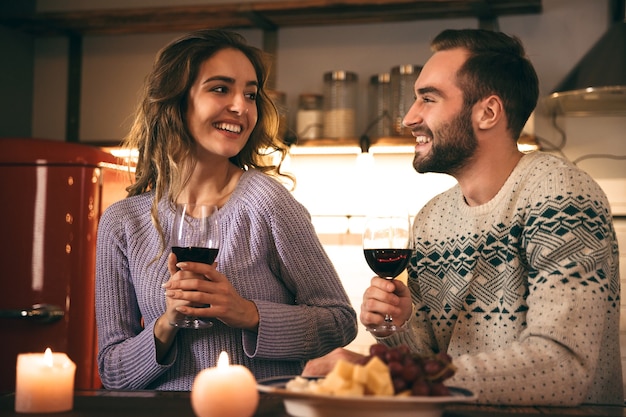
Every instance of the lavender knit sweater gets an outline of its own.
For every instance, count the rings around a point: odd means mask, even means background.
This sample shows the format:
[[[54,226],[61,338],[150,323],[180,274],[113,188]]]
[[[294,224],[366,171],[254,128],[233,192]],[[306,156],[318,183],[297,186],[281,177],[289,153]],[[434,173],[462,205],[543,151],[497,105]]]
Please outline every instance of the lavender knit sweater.
[[[165,296],[161,284],[170,279],[166,264],[167,250],[154,262],[160,251],[159,237],[150,219],[150,209],[154,194],[149,193],[124,199],[110,206],[101,217],[98,231],[96,281],[96,312],[99,348],[98,359],[100,376],[105,387],[111,389],[190,390],[195,376],[202,369],[215,366],[220,351],[228,351],[231,363],[246,365],[258,379],[281,375],[294,375],[300,373],[306,360],[323,355],[354,340],[357,331],[356,316],[338,276],[316,235],[307,210],[295,200],[283,185],[261,172],[251,170],[244,173],[230,199],[221,210],[221,248],[217,258],[218,270],[227,276],[240,295],[255,302],[260,316],[258,333],[229,327],[215,318],[213,328],[202,330],[180,330],[170,351],[163,364],[157,363],[153,327],[156,320],[165,310]],[[159,213],[165,235],[169,235],[173,214],[165,203],[161,201]]]

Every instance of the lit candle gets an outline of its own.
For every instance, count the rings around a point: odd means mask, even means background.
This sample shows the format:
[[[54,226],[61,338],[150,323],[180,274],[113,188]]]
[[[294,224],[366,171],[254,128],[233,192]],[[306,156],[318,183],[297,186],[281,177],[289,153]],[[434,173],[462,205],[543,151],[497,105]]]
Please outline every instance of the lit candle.
[[[18,354],[17,365],[15,403],[15,411],[21,413],[63,412],[73,409],[74,383],[76,366],[65,353],[52,353],[49,347],[44,353],[34,353]]]
[[[258,405],[259,397],[256,380],[252,374],[246,367],[239,365],[229,365],[229,359],[226,352],[221,352],[216,367],[204,369],[196,377],[192,386],[191,397],[192,407],[197,417],[249,417],[253,415]]]

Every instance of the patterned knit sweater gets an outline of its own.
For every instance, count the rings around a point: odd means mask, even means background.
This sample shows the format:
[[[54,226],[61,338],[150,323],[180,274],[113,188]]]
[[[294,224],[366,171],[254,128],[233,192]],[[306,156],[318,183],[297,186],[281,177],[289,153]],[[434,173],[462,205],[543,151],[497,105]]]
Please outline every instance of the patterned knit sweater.
[[[406,325],[411,330],[382,340],[387,344],[407,343],[417,352],[448,351],[458,369],[448,385],[468,388],[477,394],[481,403],[531,405],[574,405],[582,403],[606,403],[619,404],[623,402],[619,338],[620,291],[618,248],[606,197],[601,189],[588,175],[569,163],[554,156],[537,152],[524,156],[497,195],[488,203],[473,208],[466,204],[458,185],[433,199],[418,214],[415,221],[416,253],[410,264],[408,283],[412,293],[416,313]]]
[[[221,210],[221,246],[217,259],[219,271],[226,275],[240,295],[255,302],[260,316],[258,333],[229,327],[215,318],[213,327],[202,330],[180,330],[164,364],[157,363],[153,330],[156,319],[164,313],[166,305],[162,284],[169,279],[166,262],[169,249],[159,256],[160,240],[149,215],[154,194],[150,193],[124,199],[110,206],[101,217],[98,231],[96,283],[96,312],[99,347],[98,361],[100,374],[104,387],[112,389],[190,390],[195,376],[202,369],[215,366],[221,350],[229,353],[230,362],[247,366],[258,379],[281,375],[295,375],[300,373],[306,360],[323,355],[335,348],[346,345],[357,335],[356,314],[335,270],[318,239],[305,208],[297,202],[283,185],[261,172],[250,170],[243,174],[236,189]],[[169,236],[173,215],[167,204],[161,202],[159,212],[165,235]]]

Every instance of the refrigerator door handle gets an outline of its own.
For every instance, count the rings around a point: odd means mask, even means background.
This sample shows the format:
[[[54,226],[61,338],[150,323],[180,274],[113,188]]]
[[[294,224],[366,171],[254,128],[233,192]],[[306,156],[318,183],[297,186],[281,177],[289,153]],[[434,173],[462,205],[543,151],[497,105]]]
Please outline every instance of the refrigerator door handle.
[[[42,323],[50,323],[55,322],[63,318],[65,313],[63,309],[55,305],[43,304],[36,304],[31,307],[20,310],[0,310],[0,318],[6,318],[17,319],[41,322]]]

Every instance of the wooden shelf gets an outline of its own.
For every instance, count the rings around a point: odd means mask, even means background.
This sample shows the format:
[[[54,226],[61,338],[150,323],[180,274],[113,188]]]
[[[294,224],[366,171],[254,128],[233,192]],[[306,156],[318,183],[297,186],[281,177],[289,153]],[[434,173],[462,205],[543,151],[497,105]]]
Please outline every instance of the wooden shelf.
[[[403,136],[401,137],[389,137],[371,138],[369,144],[361,144],[359,138],[339,138],[335,139],[323,138],[296,141],[291,148],[291,155],[301,154],[306,155],[359,154],[363,151],[378,154],[385,153],[414,153],[415,138],[411,136],[407,137]]]
[[[321,146],[360,146],[359,138],[339,138],[335,139],[323,138],[317,139],[308,139],[304,140],[302,139],[298,140],[293,144],[300,147]],[[397,137],[390,137],[370,138],[370,146],[386,146],[409,145],[415,145],[415,138],[411,136],[399,136]]]
[[[286,1],[248,2],[179,6],[90,10],[34,13],[25,15],[5,13],[0,18],[0,24],[18,30],[40,36],[63,35],[106,35],[173,32],[185,32],[206,27],[239,29],[254,28],[265,30],[274,30],[283,27],[372,23],[466,17],[474,17],[482,21],[493,20],[502,15],[539,14],[542,10],[542,0],[312,0]]]

